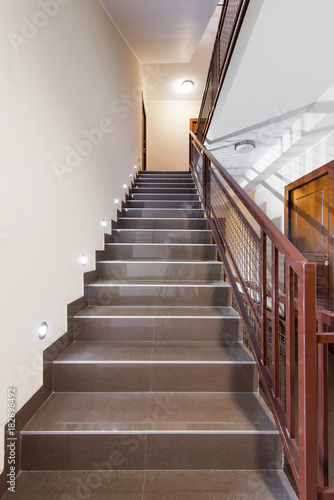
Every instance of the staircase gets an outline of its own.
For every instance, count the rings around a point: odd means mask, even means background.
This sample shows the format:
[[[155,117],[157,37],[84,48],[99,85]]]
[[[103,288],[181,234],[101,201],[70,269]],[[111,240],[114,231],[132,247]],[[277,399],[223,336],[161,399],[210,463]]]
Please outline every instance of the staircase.
[[[75,340],[53,363],[53,393],[21,432],[21,471],[17,483],[17,499],[128,499],[137,500],[278,499],[295,499],[295,495],[282,470],[282,450],[275,424],[258,392],[258,379],[255,365],[240,336],[240,320],[231,306],[231,294],[228,285],[222,281],[222,268],[191,175],[186,172],[141,172],[97,262],[98,280],[88,285],[88,306],[76,314],[72,321],[75,328]]]

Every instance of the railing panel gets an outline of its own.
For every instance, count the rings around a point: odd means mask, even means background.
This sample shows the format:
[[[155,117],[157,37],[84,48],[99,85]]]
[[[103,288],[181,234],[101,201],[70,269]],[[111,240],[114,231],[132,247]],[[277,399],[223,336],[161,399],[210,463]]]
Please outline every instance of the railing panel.
[[[316,338],[315,271],[315,265],[308,262],[257,206],[197,138],[191,132],[191,139],[196,146],[196,150],[203,158],[202,163],[205,167],[205,174],[200,176],[192,158],[190,164],[202,197],[202,201],[224,265],[225,273],[231,286],[235,302],[241,315],[248,344],[254,356],[265,391],[272,409],[299,492],[301,500],[314,500],[317,496],[318,473],[317,468],[317,386],[316,382],[317,372],[316,343],[332,339],[320,333]],[[325,457],[326,448],[324,443],[320,450],[321,458]],[[325,443],[326,423],[324,419],[322,434]],[[323,369],[318,367],[319,374]],[[322,495],[328,494],[323,490]],[[322,482],[325,487],[325,478]]]
[[[225,0],[223,7],[219,26],[210,64],[208,75],[197,124],[196,133],[198,138],[204,142],[216,102],[230,62],[239,31],[250,0]]]

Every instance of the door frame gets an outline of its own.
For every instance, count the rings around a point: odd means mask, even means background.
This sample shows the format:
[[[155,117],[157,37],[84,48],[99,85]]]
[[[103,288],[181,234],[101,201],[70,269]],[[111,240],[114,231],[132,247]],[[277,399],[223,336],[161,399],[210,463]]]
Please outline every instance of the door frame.
[[[294,181],[286,186],[285,185],[284,200],[284,231],[286,236],[291,240],[291,220],[290,216],[291,208],[291,192],[295,189],[304,185],[324,175],[328,174],[329,192],[328,206],[329,218],[328,224],[329,224],[328,232],[329,248],[329,264],[330,268],[329,279],[329,291],[330,295],[329,299],[333,311],[333,300],[334,292],[333,288],[334,278],[334,272],[333,265],[334,261],[333,248],[334,219],[333,215],[334,203],[334,159],[326,164]]]

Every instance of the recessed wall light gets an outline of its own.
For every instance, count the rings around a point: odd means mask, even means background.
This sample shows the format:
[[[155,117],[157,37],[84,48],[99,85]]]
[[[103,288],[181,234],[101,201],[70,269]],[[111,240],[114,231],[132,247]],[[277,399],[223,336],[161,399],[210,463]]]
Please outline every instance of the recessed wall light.
[[[86,255],[83,254],[80,259],[80,262],[82,266],[85,266],[87,263],[87,259]]]
[[[101,224],[102,228],[106,228],[107,224],[105,219],[102,219]]]
[[[117,198],[114,199],[115,205],[118,205],[119,203],[119,199]]]
[[[128,186],[125,182],[123,185],[124,190],[125,189],[129,188],[128,187]]]
[[[137,165],[134,165],[134,169],[137,169]]]
[[[48,332],[48,326],[47,322],[42,322],[39,328],[38,333],[39,339],[43,340],[46,336]]]
[[[249,152],[254,150],[256,146],[254,141],[250,140],[244,140],[236,143],[234,146],[235,151]]]
[[[131,172],[129,176],[130,176],[131,179],[133,176]]]
[[[182,82],[181,85],[184,90],[191,90],[194,86],[194,82],[191,80],[186,80]]]

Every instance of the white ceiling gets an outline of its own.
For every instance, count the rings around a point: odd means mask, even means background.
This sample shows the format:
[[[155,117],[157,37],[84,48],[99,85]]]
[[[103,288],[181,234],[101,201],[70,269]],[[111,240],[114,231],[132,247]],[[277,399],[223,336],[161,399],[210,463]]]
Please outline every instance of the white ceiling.
[[[217,4],[217,0],[110,0],[99,0],[102,5],[139,60],[142,64],[171,63],[189,63],[198,45]]]
[[[332,63],[334,46],[334,32],[332,25],[334,14],[334,0],[320,0],[315,7],[314,0],[258,0],[250,3],[220,97],[217,109],[208,134],[209,147],[217,158],[241,184],[249,192],[291,161],[334,130],[334,67]],[[235,153],[234,144],[244,138],[256,141],[256,148],[251,154]]]

